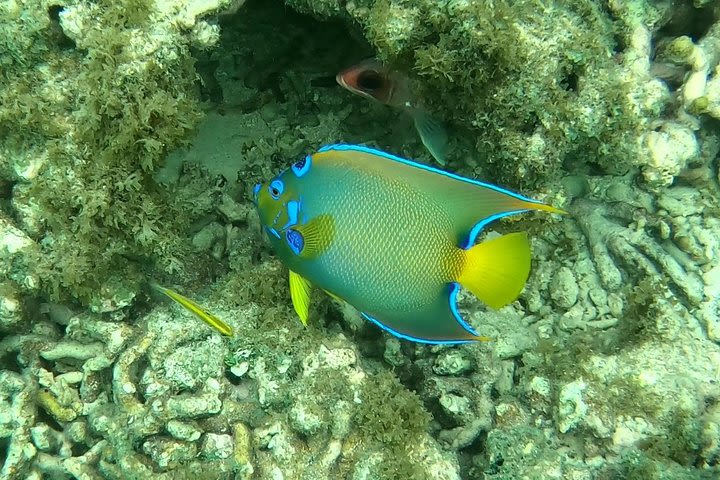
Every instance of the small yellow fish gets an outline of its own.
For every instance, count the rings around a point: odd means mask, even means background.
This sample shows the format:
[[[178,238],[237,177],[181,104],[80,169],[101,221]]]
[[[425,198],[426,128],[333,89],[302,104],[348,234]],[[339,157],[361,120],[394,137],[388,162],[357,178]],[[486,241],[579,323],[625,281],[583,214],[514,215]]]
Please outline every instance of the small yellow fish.
[[[192,313],[223,335],[229,336],[233,335],[233,328],[214,315],[208,312],[192,300],[168,288],[163,287],[152,281],[150,284],[152,288],[167,296]]]

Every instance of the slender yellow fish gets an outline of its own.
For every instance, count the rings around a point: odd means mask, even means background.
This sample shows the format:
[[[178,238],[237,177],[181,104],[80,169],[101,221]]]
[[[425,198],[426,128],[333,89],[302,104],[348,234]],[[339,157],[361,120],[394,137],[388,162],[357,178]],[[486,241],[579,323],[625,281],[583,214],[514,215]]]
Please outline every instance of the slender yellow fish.
[[[170,289],[157,284],[158,283],[151,282],[150,284],[153,289],[162,293],[176,302],[184,308],[192,313],[223,335],[230,336],[234,335],[232,327],[211,313],[202,308],[202,307],[192,300]]]

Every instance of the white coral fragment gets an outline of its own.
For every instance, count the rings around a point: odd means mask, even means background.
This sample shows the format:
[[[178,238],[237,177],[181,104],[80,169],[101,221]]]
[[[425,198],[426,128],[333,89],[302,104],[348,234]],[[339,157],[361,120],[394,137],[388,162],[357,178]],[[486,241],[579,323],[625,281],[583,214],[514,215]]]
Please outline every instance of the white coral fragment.
[[[648,132],[644,140],[649,157],[643,169],[643,175],[649,184],[655,186],[670,186],[675,178],[687,165],[689,161],[698,155],[699,148],[694,132],[689,128],[673,122],[665,122],[659,130]]]

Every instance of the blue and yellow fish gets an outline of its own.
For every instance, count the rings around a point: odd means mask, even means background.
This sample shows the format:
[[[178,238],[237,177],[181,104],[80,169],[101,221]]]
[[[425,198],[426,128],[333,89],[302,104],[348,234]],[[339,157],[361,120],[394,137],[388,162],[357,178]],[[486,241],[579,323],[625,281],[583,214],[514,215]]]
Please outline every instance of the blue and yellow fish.
[[[315,286],[357,308],[365,318],[398,337],[425,343],[459,343],[488,339],[477,334],[458,312],[455,299],[461,285],[491,307],[499,308],[515,300],[523,288],[530,271],[530,246],[526,233],[512,233],[474,245],[478,235],[493,220],[531,210],[565,213],[559,209],[492,185],[446,172],[367,147],[351,145],[331,145],[303,158],[266,184],[254,186],[254,200],[263,226],[277,255],[290,270],[290,290],[294,307],[302,322],[307,322],[311,289]]]

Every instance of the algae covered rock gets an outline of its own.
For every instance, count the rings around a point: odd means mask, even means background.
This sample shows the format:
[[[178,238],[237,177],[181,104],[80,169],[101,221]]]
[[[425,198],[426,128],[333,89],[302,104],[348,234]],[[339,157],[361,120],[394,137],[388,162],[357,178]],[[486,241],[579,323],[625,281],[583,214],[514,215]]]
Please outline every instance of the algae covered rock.
[[[720,362],[720,230],[717,180],[718,128],[718,8],[710,2],[497,2],[402,0],[247,2],[242,1],[11,3],[0,5],[1,64],[0,150],[0,478],[202,478],[365,479],[709,479],[717,477],[720,448],[717,367]],[[528,230],[534,260],[527,286],[517,301],[497,312],[461,292],[458,306],[473,328],[495,341],[461,346],[416,345],[368,326],[353,309],[314,293],[309,326],[298,323],[287,292],[287,273],[262,242],[250,190],[322,144],[341,141],[376,145],[409,158],[430,159],[399,112],[349,95],[334,84],[338,70],[371,55],[407,76],[425,109],[445,123],[451,136],[449,169],[554,201],[571,215],[492,224],[496,232]],[[221,337],[186,311],[147,294],[143,283],[154,277],[177,287],[235,328],[234,338]]]

